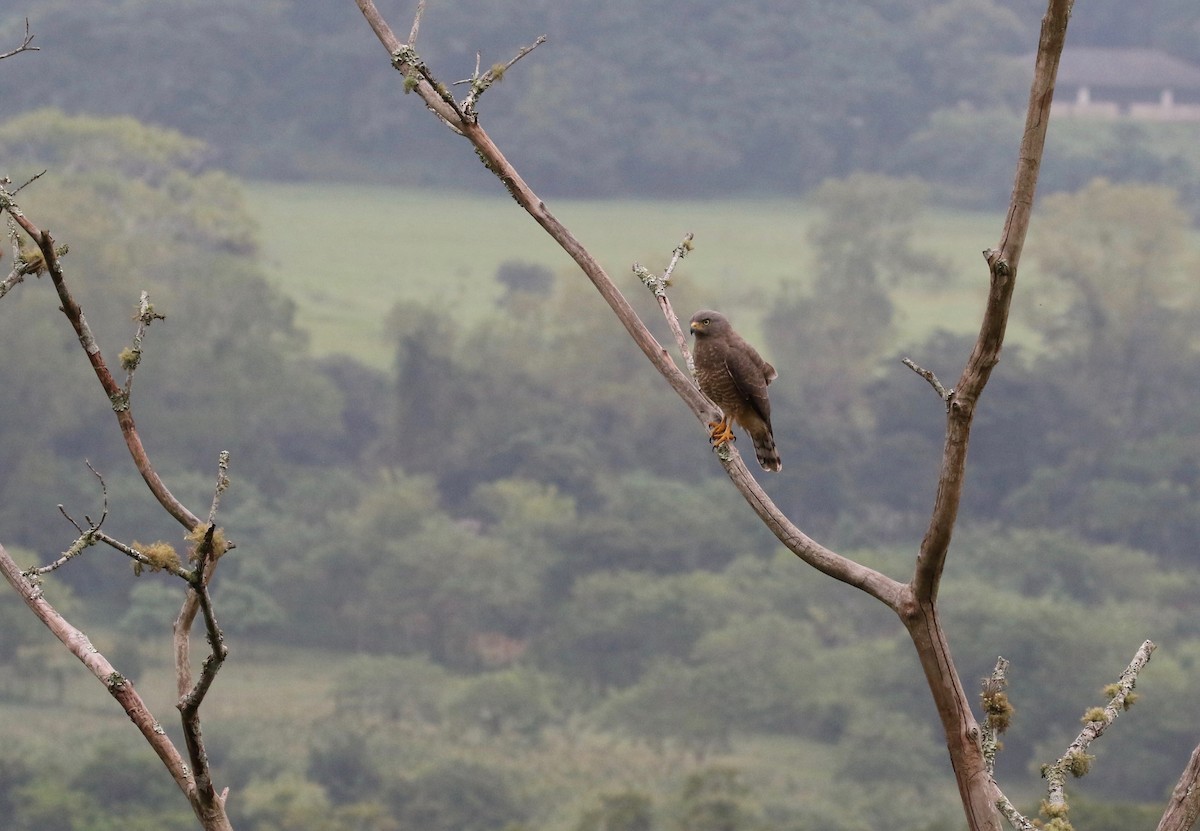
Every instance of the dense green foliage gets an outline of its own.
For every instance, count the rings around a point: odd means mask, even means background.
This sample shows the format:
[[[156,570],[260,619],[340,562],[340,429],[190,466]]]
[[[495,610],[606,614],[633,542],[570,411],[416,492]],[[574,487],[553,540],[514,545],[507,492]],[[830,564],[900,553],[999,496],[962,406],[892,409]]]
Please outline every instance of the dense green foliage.
[[[717,0],[611,0],[602,4],[574,0],[430,2],[417,47],[445,84],[470,76],[478,49],[486,68],[545,33],[549,42],[511,70],[517,82],[496,85],[484,98],[484,122],[539,191],[579,195],[799,193],[857,170],[921,175],[961,202],[997,207],[1007,195],[1021,103],[1028,88],[1030,61],[1044,4],[1023,0],[862,0],[853,4],[815,0],[784,4],[755,0],[731,9]],[[351,178],[474,188],[490,186],[483,168],[468,163],[422,108],[401,103],[402,87],[351,0],[278,0],[270,3],[49,0],[0,12],[0,32],[15,40],[27,13],[44,53],[6,65],[0,110],[9,115],[53,103],[73,113],[124,114],[206,138],[227,167],[257,178]],[[1187,186],[1189,205],[1200,204],[1200,160],[1190,135],[1173,127],[1090,124],[1053,130],[1041,189],[1075,189],[1097,174]],[[1071,45],[1153,47],[1200,64],[1199,11],[1189,0],[1142,0],[1134,14],[1125,0],[1095,0],[1073,15]],[[395,3],[382,8],[397,31],[406,32],[415,3]]]
[[[201,144],[130,120],[73,119],[45,110],[0,127],[0,157],[22,169],[55,169],[21,195],[25,210],[72,246],[65,264],[110,362],[133,333],[129,315],[143,287],[168,319],[152,327],[132,403],[150,450],[174,489],[198,508],[207,504],[218,449],[233,450],[235,482],[221,516],[239,547],[223,561],[214,592],[235,652],[217,687],[254,673],[255,661],[238,664],[239,643],[303,650],[296,683],[252,690],[208,729],[218,776],[233,785],[239,829],[420,829],[929,828],[958,810],[923,683],[898,623],[848,588],[831,584],[784,554],[721,480],[702,435],[578,280],[554,281],[519,263],[496,275],[494,308],[468,323],[436,307],[398,306],[385,320],[396,358],[386,373],[345,358],[313,360],[285,299],[264,279],[236,182],[204,167]],[[1147,636],[1165,645],[1145,677],[1137,730],[1115,731],[1089,780],[1105,799],[1159,801],[1194,741],[1192,707],[1200,634],[1189,608],[1198,584],[1192,547],[1200,497],[1193,413],[1200,411],[1187,221],[1169,190],[1101,182],[1046,202],[1030,252],[1044,342],[1005,358],[979,410],[961,534],[943,588],[950,632],[966,680],[985,675],[998,653],[1011,659],[1017,722],[1001,761],[1003,776],[1021,782],[1032,765],[1059,753],[1078,716]],[[930,500],[941,432],[940,404],[921,380],[895,368],[895,290],[947,280],[944,264],[909,235],[927,190],[919,182],[858,175],[824,185],[810,241],[822,265],[810,279],[760,293],[755,324],[784,377],[771,389],[786,473],[767,481],[774,497],[813,533],[898,577],[907,574]],[[12,394],[0,432],[0,525],[5,543],[52,556],[74,536],[52,506],[99,515],[97,485],[81,461],[90,457],[109,483],[110,531],[127,539],[178,539],[130,471],[105,402],[44,281],[28,280],[0,302],[0,385]],[[101,737],[71,754],[0,744],[0,808],[14,830],[188,827],[168,781],[139,752]],[[137,682],[162,670],[143,634],[166,629],[182,589],[159,574],[136,577],[111,551],[92,550],[61,574],[54,600],[76,595],[81,622],[124,643],[119,663]],[[0,666],[29,684],[0,687],[7,704],[61,713],[71,708],[43,637],[25,628],[11,592],[0,593]],[[935,331],[912,352],[949,382],[967,354],[963,338]],[[298,716],[284,703],[305,684],[320,685]],[[788,777],[771,760],[817,759]],[[838,326],[869,312],[870,327]]]

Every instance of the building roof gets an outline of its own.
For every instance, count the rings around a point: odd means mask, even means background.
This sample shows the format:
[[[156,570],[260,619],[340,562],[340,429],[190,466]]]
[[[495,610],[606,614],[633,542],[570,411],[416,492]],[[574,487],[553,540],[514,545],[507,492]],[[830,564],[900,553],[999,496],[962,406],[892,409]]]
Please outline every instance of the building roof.
[[[1200,68],[1158,50],[1135,48],[1109,48],[1078,47],[1063,49],[1058,76],[1059,85],[1104,87],[1132,89],[1200,89]]]

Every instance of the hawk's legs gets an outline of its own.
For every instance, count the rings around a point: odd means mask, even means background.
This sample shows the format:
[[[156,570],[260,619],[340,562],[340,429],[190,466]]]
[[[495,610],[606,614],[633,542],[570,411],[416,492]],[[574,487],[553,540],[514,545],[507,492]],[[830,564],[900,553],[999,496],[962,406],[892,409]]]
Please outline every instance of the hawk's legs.
[[[722,420],[707,423],[710,430],[710,436],[709,440],[715,449],[724,444],[735,441],[735,436],[732,430],[730,415],[723,415]]]

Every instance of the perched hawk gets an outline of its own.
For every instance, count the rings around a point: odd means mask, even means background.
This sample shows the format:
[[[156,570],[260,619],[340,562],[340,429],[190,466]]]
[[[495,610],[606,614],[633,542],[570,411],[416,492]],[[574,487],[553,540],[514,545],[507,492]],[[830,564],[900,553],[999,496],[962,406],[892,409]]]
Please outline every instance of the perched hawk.
[[[712,442],[716,445],[735,440],[729,420],[735,420],[751,437],[759,463],[766,471],[781,471],[782,465],[772,433],[767,385],[778,376],[776,370],[759,355],[756,350],[734,331],[726,317],[716,311],[700,310],[691,318],[690,328],[695,337],[694,360],[699,388],[723,411],[723,419],[709,424]]]

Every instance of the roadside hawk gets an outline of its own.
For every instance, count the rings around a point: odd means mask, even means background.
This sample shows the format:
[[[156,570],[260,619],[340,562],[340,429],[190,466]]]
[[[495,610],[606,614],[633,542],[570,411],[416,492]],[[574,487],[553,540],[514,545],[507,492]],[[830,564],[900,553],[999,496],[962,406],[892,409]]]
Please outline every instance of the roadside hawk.
[[[690,328],[695,338],[694,361],[699,388],[722,410],[723,416],[720,421],[710,423],[710,441],[716,446],[735,440],[730,421],[735,420],[750,436],[761,468],[768,471],[780,471],[782,467],[773,436],[767,387],[777,376],[776,370],[760,356],[756,350],[735,332],[725,316],[715,311],[701,309],[691,318]]]

